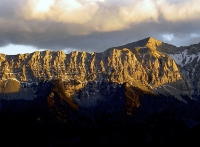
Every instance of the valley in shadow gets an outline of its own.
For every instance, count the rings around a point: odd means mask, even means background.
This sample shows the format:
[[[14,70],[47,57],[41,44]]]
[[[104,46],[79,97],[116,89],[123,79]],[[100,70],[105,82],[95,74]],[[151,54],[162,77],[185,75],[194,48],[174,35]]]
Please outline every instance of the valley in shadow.
[[[0,101],[0,143],[9,146],[42,146],[55,147],[68,146],[72,147],[85,145],[90,146],[100,145],[113,146],[153,146],[151,145],[160,146],[182,145],[195,146],[200,146],[200,137],[199,133],[200,129],[200,111],[199,102],[193,100],[187,97],[183,98],[188,102],[185,103],[173,97],[161,95],[155,95],[132,86],[124,84],[120,85],[113,85],[113,83],[106,83],[102,82],[98,91],[97,99],[92,103],[88,103],[85,99],[88,97],[83,95],[84,92],[80,90],[76,92],[76,101],[72,98],[67,97],[63,91],[63,83],[59,81],[52,82],[42,82],[38,84],[36,93],[37,97],[32,100],[24,100],[20,99],[16,100],[6,100],[4,99]],[[109,89],[105,88],[109,86]]]

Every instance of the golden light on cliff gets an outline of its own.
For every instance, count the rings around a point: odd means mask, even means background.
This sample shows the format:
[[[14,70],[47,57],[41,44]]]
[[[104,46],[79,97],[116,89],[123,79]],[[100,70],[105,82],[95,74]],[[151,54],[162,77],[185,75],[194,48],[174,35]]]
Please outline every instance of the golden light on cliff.
[[[19,92],[20,88],[20,84],[19,81],[18,81],[15,79],[9,79],[5,80],[0,80],[0,93],[12,93]]]

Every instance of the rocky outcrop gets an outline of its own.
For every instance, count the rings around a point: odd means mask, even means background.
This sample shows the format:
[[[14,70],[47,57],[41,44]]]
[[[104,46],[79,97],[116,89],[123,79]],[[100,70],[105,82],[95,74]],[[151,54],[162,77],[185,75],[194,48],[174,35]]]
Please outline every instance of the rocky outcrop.
[[[26,140],[33,143],[29,146],[44,144],[47,146],[72,146],[89,145],[94,146],[94,144],[116,146],[131,146],[134,144],[138,144],[146,146],[170,146],[176,144],[186,144],[190,145],[192,141],[197,146],[199,146],[199,137],[198,133],[200,126],[200,110],[198,98],[199,90],[199,45],[193,45],[189,47],[190,51],[186,52],[187,47],[176,47],[157,40],[150,37],[142,40],[125,45],[111,48],[101,53],[91,53],[74,51],[69,54],[65,54],[62,50],[56,52],[47,50],[42,52],[36,52],[27,54],[9,55],[0,54],[0,119],[1,126],[0,133],[1,143],[5,143],[12,146],[27,146]],[[185,58],[180,59],[180,55]]]
[[[187,81],[184,81],[185,76],[182,75],[180,67],[176,64],[175,60],[165,53],[160,49],[165,47],[162,42],[150,37],[139,41],[119,47],[111,48],[101,53],[90,53],[74,51],[69,54],[65,54],[62,50],[56,52],[48,50],[40,52],[39,51],[28,54],[20,54],[11,56],[9,55],[0,54],[0,78],[2,82],[8,79],[13,78],[22,83],[35,83],[41,81],[50,80],[59,78],[68,83],[68,87],[66,88],[66,92],[69,96],[73,96],[78,91],[86,86],[88,82],[99,82],[106,81],[119,84],[128,83],[143,90],[148,91],[164,93],[172,93],[177,89],[181,91],[176,95],[187,95],[191,96],[189,91],[192,89],[190,85]],[[173,88],[169,91],[165,84]],[[74,82],[78,83],[75,86]]]
[[[163,43],[156,49],[158,50],[164,54],[172,58],[176,63],[180,71],[181,75],[183,79],[186,84],[180,89],[184,91],[187,87],[187,89],[190,94],[192,98],[198,100],[198,98],[200,94],[200,87],[199,89],[200,81],[199,77],[200,71],[200,59],[200,43],[196,44],[193,44],[189,46],[185,46],[177,47],[176,46],[165,43]]]

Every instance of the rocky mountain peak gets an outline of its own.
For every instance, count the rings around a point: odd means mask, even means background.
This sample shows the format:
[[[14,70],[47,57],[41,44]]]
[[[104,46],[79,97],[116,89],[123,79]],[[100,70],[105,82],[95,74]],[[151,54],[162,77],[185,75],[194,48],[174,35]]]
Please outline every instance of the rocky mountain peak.
[[[200,97],[200,44],[179,48],[169,44],[164,43],[151,37],[149,37],[138,41],[121,46],[112,48],[100,53],[91,53],[74,51],[67,55],[62,51],[37,51],[32,53],[13,55],[0,54],[0,117],[1,123],[0,138],[7,143],[13,142],[10,137],[15,141],[14,144],[18,146],[24,143],[24,137],[35,144],[35,136],[41,145],[42,137],[47,136],[49,142],[45,139],[44,143],[53,143],[54,147],[54,140],[58,141],[58,146],[71,146],[71,143],[80,142],[74,146],[80,145],[89,145],[84,143],[85,139],[92,143],[92,146],[97,143],[98,139],[106,145],[105,141],[117,139],[118,143],[108,145],[115,146],[122,142],[126,142],[122,146],[132,145],[138,143],[145,146],[149,143],[148,145],[169,146],[178,140],[182,143],[186,140],[188,144],[195,141],[199,144],[199,139],[195,136],[200,127],[200,109],[198,101]],[[67,142],[67,145],[62,145],[61,142]],[[123,137],[121,132],[125,132]],[[21,129],[25,126],[24,130]]]
[[[157,40],[152,37],[150,37],[146,38],[147,42],[146,42],[145,46],[151,49],[156,50],[156,47],[161,45],[162,43],[162,41]]]
[[[155,51],[156,47],[157,47],[161,45],[162,45],[163,42],[152,37],[146,37],[148,38],[141,39],[141,40],[126,44],[121,46],[115,47],[114,48],[122,49],[124,48],[133,49],[137,47],[147,47],[151,49],[154,49]]]
[[[62,50],[56,52],[48,50],[40,52],[38,51],[32,53],[13,55],[8,55],[0,54],[0,89],[6,89],[5,84],[8,79],[15,79],[22,83],[34,83],[43,80],[48,81],[60,78],[64,81],[68,82],[69,88],[68,92],[71,96],[81,89],[85,88],[88,82],[92,82],[101,83],[105,81],[118,84],[128,83],[145,91],[158,91],[168,93],[169,91],[173,95],[177,93],[172,92],[179,88],[181,93],[189,95],[193,88],[198,96],[198,89],[196,85],[195,89],[191,84],[193,82],[184,81],[187,77],[187,71],[178,66],[176,61],[180,60],[175,59],[173,54],[168,54],[162,50],[167,50],[171,45],[163,43],[163,42],[152,37],[147,37],[147,38],[121,46],[111,48],[101,53],[90,53],[74,51],[69,54],[65,54]],[[79,85],[74,88],[73,81],[78,81]],[[191,74],[191,78],[194,82],[196,76]],[[170,91],[164,85],[170,84]],[[198,45],[195,50],[199,50]],[[199,61],[199,56],[197,56],[197,61]],[[199,86],[199,81],[195,83]],[[197,71],[198,71],[197,66],[195,66]],[[195,59],[195,56],[191,56]],[[189,62],[191,60],[185,61]]]

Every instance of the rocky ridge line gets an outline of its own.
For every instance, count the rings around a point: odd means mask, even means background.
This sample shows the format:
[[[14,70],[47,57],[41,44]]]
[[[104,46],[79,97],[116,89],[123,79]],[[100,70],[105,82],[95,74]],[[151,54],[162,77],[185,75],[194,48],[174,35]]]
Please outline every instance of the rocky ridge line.
[[[187,91],[188,90],[185,85],[182,78],[178,67],[174,60],[170,57],[158,51],[156,48],[162,44],[161,40],[160,42],[150,37],[140,41],[134,43],[134,46],[131,47],[131,44],[119,47],[111,48],[101,53],[97,53],[93,52],[91,53],[74,51],[69,54],[66,54],[62,51],[58,51],[56,52],[47,50],[41,52],[37,51],[32,53],[25,54],[11,55],[0,54],[0,75],[1,83],[5,83],[8,79],[15,79],[22,83],[31,83],[59,78],[71,84],[70,84],[72,88],[69,87],[69,92],[72,96],[77,90],[83,89],[86,84],[93,81],[100,83],[103,81],[106,81],[119,84],[128,83],[133,86],[138,87],[143,90],[148,91],[152,91],[160,86],[171,83],[175,83],[179,82],[181,86],[182,91]],[[5,84],[1,84],[0,87],[2,93],[4,93]],[[74,81],[78,82],[75,88],[73,83]],[[77,89],[73,93],[73,89]]]

